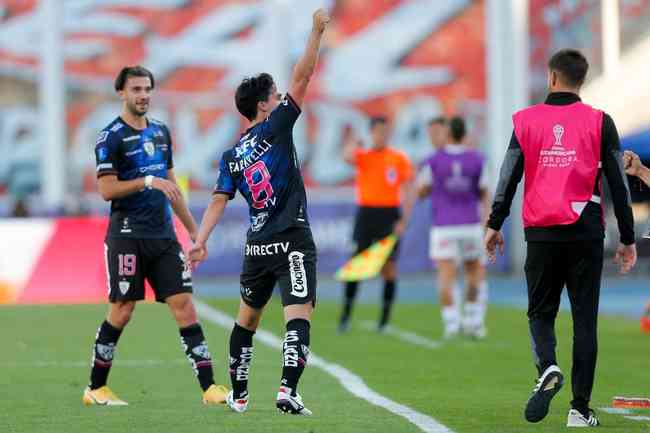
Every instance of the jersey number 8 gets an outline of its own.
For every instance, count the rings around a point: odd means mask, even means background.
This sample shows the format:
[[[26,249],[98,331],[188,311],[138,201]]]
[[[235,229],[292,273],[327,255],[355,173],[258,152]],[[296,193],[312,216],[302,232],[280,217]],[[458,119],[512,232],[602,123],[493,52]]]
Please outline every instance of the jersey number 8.
[[[274,191],[270,182],[271,176],[267,167],[264,161],[260,160],[255,163],[244,170],[244,176],[251,192],[253,202],[252,206],[256,209],[264,209],[268,200],[272,198]],[[255,181],[255,177],[258,177],[257,181]]]

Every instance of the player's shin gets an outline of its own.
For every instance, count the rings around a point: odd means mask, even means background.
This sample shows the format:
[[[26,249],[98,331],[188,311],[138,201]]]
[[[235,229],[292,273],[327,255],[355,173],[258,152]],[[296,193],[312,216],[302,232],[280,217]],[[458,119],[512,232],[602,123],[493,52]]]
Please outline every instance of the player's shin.
[[[199,381],[201,387],[205,392],[214,382],[211,356],[200,324],[196,323],[184,328],[180,328],[181,343],[185,353]]]
[[[297,385],[306,365],[309,352],[310,336],[310,322],[304,319],[292,319],[286,325],[287,331],[283,345],[283,359],[284,357],[281,386],[289,389],[292,396],[296,396]]]
[[[241,399],[249,397],[247,389],[250,366],[253,356],[253,336],[255,332],[244,328],[235,322],[230,339],[230,360],[229,371],[231,379],[233,394],[234,399]]]
[[[92,366],[89,386],[92,391],[106,385],[108,376],[113,360],[115,348],[120,337],[122,330],[114,327],[107,321],[104,321],[98,329],[93,350]]]

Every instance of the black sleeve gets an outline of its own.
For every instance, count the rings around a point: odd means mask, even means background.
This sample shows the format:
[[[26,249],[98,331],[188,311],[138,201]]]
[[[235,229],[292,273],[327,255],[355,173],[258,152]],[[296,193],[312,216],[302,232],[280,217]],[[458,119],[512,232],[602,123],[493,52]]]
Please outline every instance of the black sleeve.
[[[624,171],[619,136],[613,120],[608,114],[604,114],[602,128],[602,144],[601,155],[603,174],[605,175],[612,197],[616,219],[617,219],[621,243],[628,245],[635,243],[633,212],[632,214],[630,193],[626,175]]]
[[[288,92],[279,104],[271,113],[268,120],[270,127],[274,134],[282,134],[291,131],[301,113],[301,109]]]
[[[508,149],[501,167],[500,173],[492,209],[487,225],[490,228],[499,231],[510,212],[510,208],[516,192],[517,187],[523,175],[524,169],[524,156],[522,152],[521,147],[513,131]]]

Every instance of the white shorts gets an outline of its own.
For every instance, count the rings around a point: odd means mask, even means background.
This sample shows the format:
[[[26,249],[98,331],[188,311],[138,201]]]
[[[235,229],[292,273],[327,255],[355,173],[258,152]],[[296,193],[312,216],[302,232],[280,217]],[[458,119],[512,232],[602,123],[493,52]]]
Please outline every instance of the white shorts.
[[[460,225],[437,227],[432,228],[430,234],[430,258],[433,260],[454,260],[460,262],[475,260],[483,260],[485,256],[483,249],[483,242],[484,228],[479,224],[469,224],[465,225]]]

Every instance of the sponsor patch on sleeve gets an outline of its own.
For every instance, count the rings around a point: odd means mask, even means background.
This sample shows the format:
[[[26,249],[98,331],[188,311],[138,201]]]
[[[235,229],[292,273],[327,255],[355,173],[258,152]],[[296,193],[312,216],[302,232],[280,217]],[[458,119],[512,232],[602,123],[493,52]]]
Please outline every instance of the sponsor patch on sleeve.
[[[96,144],[99,144],[105,142],[108,136],[109,132],[107,131],[101,131],[98,135],[97,139]]]

